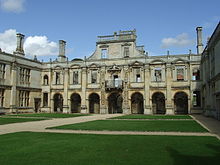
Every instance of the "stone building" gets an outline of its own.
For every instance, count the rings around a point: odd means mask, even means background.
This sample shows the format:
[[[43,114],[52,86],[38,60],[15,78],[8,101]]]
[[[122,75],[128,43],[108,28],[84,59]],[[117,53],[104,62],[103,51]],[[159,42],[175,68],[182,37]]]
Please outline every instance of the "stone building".
[[[205,115],[214,117],[220,120],[220,69],[219,65],[220,61],[220,23],[219,23],[214,31],[212,35],[208,40],[207,45],[204,50],[202,54],[201,65],[203,84],[202,82],[202,93],[203,97],[202,99]]]
[[[96,50],[90,57],[82,59],[74,59],[70,61],[65,55],[65,48],[66,42],[62,40],[59,41],[59,53],[58,57],[55,61],[45,62],[41,62],[25,58],[23,48],[23,43],[24,37],[21,33],[17,35],[17,49],[12,55],[4,52],[0,52],[0,103],[1,111],[12,112],[44,112],[83,113],[94,113],[99,114],[111,113],[140,114],[177,114],[198,113],[202,113],[201,94],[201,88],[202,82],[200,78],[200,65],[202,49],[203,49],[201,38],[201,28],[197,28],[197,54],[192,54],[190,50],[188,54],[174,55],[169,54],[161,56],[148,56],[144,49],[144,46],[136,46],[136,30],[128,31],[120,31],[108,36],[99,36],[96,45]]]

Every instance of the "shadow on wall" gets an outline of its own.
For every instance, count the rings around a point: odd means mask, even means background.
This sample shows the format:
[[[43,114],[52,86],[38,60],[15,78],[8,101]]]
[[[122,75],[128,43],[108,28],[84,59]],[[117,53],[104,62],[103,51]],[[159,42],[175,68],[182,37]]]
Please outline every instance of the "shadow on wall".
[[[214,165],[219,165],[220,163],[220,150],[219,146],[211,145],[207,145],[207,147],[213,152],[208,152],[207,155],[211,153],[213,153],[212,156],[200,155],[202,156],[194,155],[190,155],[190,150],[188,154],[183,154],[179,152],[171,147],[167,147],[166,149],[168,153],[169,153],[173,160],[173,165],[205,165],[209,164]],[[199,153],[199,148],[198,151]]]

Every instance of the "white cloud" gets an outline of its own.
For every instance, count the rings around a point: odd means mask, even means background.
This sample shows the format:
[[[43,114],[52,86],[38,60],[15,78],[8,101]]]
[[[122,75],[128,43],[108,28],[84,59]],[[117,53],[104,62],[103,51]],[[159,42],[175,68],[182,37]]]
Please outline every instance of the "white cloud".
[[[15,51],[16,47],[16,30],[14,29],[9,29],[2,33],[0,33],[0,48],[3,49],[1,50],[9,53],[13,53],[11,52]]]
[[[19,13],[24,11],[24,4],[25,0],[0,0],[1,9],[8,12]]]
[[[189,37],[187,33],[183,33],[178,35],[174,38],[171,37],[162,39],[161,43],[162,42],[161,48],[162,46],[162,48],[175,47],[183,47],[192,45],[195,42],[191,39],[189,39]]]
[[[51,40],[50,42],[46,36],[28,36],[24,43],[24,50],[26,55],[29,56],[35,56],[33,55],[42,56],[47,56],[58,55],[58,44],[52,41]],[[9,29],[2,33],[0,33],[0,48],[4,51],[8,53],[13,53],[16,49],[16,35],[17,33],[15,29]]]
[[[39,56],[43,56],[58,55],[58,44],[54,42],[49,41],[47,37],[45,36],[31,36],[27,38],[24,43],[24,49],[26,54],[30,56],[36,55]]]

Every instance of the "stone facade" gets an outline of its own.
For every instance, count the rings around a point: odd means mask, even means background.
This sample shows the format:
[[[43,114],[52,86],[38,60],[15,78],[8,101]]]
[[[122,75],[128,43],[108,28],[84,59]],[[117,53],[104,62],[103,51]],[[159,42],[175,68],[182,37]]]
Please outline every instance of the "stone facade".
[[[199,38],[197,48],[199,54],[192,54],[190,50],[188,54],[174,55],[169,54],[161,56],[149,56],[144,50],[144,46],[136,46],[136,30],[131,31],[120,31],[112,35],[104,36],[99,36],[96,45],[96,50],[90,57],[82,59],[74,59],[70,61],[65,57],[65,41],[60,40],[60,50],[57,60],[48,62],[41,62],[25,58],[23,48],[23,35],[18,34],[18,43],[16,51],[13,55],[0,51],[0,75],[0,83],[1,110],[8,112],[25,112],[29,111],[42,112],[85,113],[91,113],[104,114],[108,113],[143,114],[177,114],[202,113],[201,96],[200,92],[202,83],[200,76],[200,71],[201,53],[202,46]],[[197,29],[197,36],[200,37],[201,29]]]
[[[201,65],[203,83],[202,84],[202,93],[203,97],[202,99],[205,115],[214,117],[220,120],[220,69],[219,65],[220,59],[220,23],[219,23],[211,37],[210,37],[204,50],[202,54]]]

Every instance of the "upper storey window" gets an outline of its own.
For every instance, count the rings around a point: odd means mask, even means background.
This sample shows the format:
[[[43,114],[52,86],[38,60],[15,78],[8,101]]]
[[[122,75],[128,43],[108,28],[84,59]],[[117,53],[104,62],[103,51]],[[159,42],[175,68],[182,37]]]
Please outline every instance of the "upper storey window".
[[[155,68],[155,72],[154,77],[155,75],[155,81],[159,82],[162,81],[162,69],[160,68]]]
[[[177,81],[184,81],[184,67],[180,66],[182,67],[177,67],[176,70],[177,77]]]
[[[96,70],[92,70],[91,73],[91,83],[95,84],[96,82],[97,84],[97,71]]]
[[[30,81],[30,69],[24,68],[20,68],[19,77],[20,75],[20,83],[23,83],[21,84],[25,83],[29,83]]]
[[[101,49],[101,58],[107,58],[108,52],[108,50],[106,49]]]
[[[44,85],[48,85],[49,81],[49,79],[47,75],[44,75],[43,82]]]
[[[55,76],[57,77],[55,77],[56,79],[55,83],[57,84],[61,84],[61,76],[60,72],[56,72]]]
[[[141,79],[140,68],[136,68],[134,69],[135,77],[135,82],[141,82]]]
[[[73,74],[73,84],[75,85],[79,83],[78,77],[79,77],[78,71],[74,71]]]
[[[129,47],[124,47],[124,57],[129,57],[130,53],[129,51]]]
[[[196,69],[197,70],[193,70],[192,80],[200,80],[200,70]]]
[[[0,64],[0,79],[4,79],[5,77],[5,64]]]

